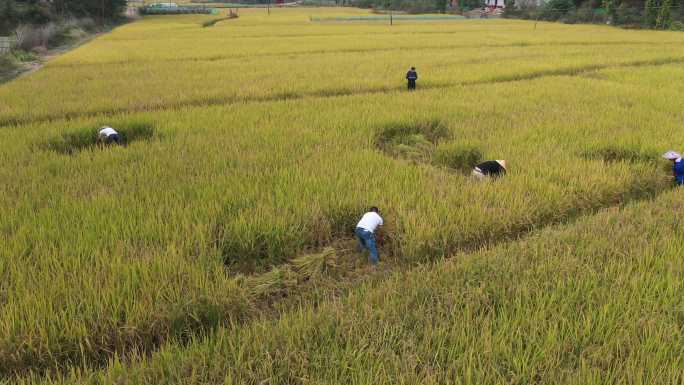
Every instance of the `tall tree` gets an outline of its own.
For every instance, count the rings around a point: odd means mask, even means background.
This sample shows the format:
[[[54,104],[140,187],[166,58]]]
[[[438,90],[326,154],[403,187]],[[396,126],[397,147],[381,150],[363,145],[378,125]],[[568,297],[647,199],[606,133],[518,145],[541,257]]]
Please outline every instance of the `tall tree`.
[[[611,24],[615,24],[617,20],[617,9],[619,5],[619,1],[617,0],[603,0],[603,1],[602,5],[610,19],[609,19]]]
[[[644,7],[645,7],[645,22],[646,26],[653,28],[656,24],[658,16],[659,6],[660,4],[658,0],[646,0]]]
[[[658,29],[669,29],[672,21],[671,16],[670,9],[672,5],[672,0],[663,0],[660,8],[658,14],[655,27]]]
[[[0,0],[0,35],[4,36],[9,35],[14,28],[16,24],[17,20],[17,13],[15,5],[13,0]]]

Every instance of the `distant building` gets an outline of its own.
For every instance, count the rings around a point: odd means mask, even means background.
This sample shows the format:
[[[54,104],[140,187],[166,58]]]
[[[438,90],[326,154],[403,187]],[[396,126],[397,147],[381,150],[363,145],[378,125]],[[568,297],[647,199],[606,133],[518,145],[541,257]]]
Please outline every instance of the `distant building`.
[[[178,4],[177,3],[169,2],[161,2],[159,3],[153,3],[148,6],[148,7],[155,8],[178,8]]]
[[[504,8],[505,6],[504,0],[484,0],[484,3],[485,7],[492,8]],[[457,7],[461,4],[461,0],[450,0],[449,3],[452,8],[456,8]],[[479,8],[478,6],[476,9]]]
[[[546,0],[515,0],[515,3],[514,3],[516,7],[538,7],[544,5],[546,2]]]
[[[514,0],[515,7],[536,7],[544,5],[546,2],[546,0]],[[506,8],[505,0],[485,0],[485,6],[491,8]]]
[[[546,4],[547,0],[512,0],[513,4],[517,7],[537,7]],[[484,0],[485,7],[490,8],[497,8],[502,9],[506,7],[505,0]],[[449,3],[452,8],[456,8],[460,6],[461,0],[450,0]]]
[[[505,4],[504,0],[485,0],[485,4],[487,7],[494,8],[505,8]]]

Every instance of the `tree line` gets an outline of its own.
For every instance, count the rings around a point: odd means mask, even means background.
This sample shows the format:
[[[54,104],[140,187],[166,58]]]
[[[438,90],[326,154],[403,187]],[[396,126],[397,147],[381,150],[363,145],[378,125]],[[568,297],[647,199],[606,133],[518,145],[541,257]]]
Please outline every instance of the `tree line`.
[[[513,18],[517,18],[552,21],[558,21],[568,23],[599,23],[617,25],[633,28],[647,28],[667,30],[684,30],[684,0],[550,0],[540,5],[536,4],[535,0],[520,0],[515,3],[511,0],[511,6],[507,6],[504,16]]]
[[[645,28],[684,30],[684,0],[506,0],[506,9],[503,17],[566,22],[567,23],[602,23]],[[71,18],[89,17],[102,23],[119,18],[126,6],[126,0],[0,0],[0,35],[9,35],[20,25],[31,25],[38,26]],[[484,7],[485,0],[325,0],[325,2],[338,5],[385,10],[393,10],[413,13],[436,12],[451,12],[456,13]],[[270,0],[255,0],[259,3],[266,3]],[[309,4],[317,0],[308,0]]]
[[[73,18],[92,18],[103,23],[119,18],[126,6],[126,0],[0,0],[0,35],[8,35],[21,25],[41,26]]]
[[[618,25],[635,28],[643,28],[684,30],[684,0],[506,0],[504,17],[551,21],[558,21],[568,23],[597,23]],[[439,12],[461,13],[465,11],[486,7],[485,0],[334,0],[334,5],[343,5],[382,10],[392,10],[412,13]],[[317,1],[330,3],[330,0],[309,0],[312,4]]]

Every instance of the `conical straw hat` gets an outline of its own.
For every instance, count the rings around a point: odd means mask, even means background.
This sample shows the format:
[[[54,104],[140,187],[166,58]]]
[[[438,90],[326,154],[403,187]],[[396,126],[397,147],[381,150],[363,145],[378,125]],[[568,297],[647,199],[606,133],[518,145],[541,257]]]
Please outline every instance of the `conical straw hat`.
[[[663,158],[671,160],[673,159],[677,159],[682,157],[680,154],[674,151],[670,150],[662,155]]]

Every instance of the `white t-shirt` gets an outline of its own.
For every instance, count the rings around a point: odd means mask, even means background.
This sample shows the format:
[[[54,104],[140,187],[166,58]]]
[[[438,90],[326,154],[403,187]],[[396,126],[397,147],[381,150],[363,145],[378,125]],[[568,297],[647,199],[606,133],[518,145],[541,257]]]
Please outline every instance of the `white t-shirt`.
[[[377,213],[373,212],[366,212],[363,216],[357,225],[359,227],[369,231],[374,232],[377,227],[383,225],[383,220],[381,216]]]
[[[113,128],[109,127],[103,127],[99,132],[99,136],[105,138],[115,134],[119,134]]]

